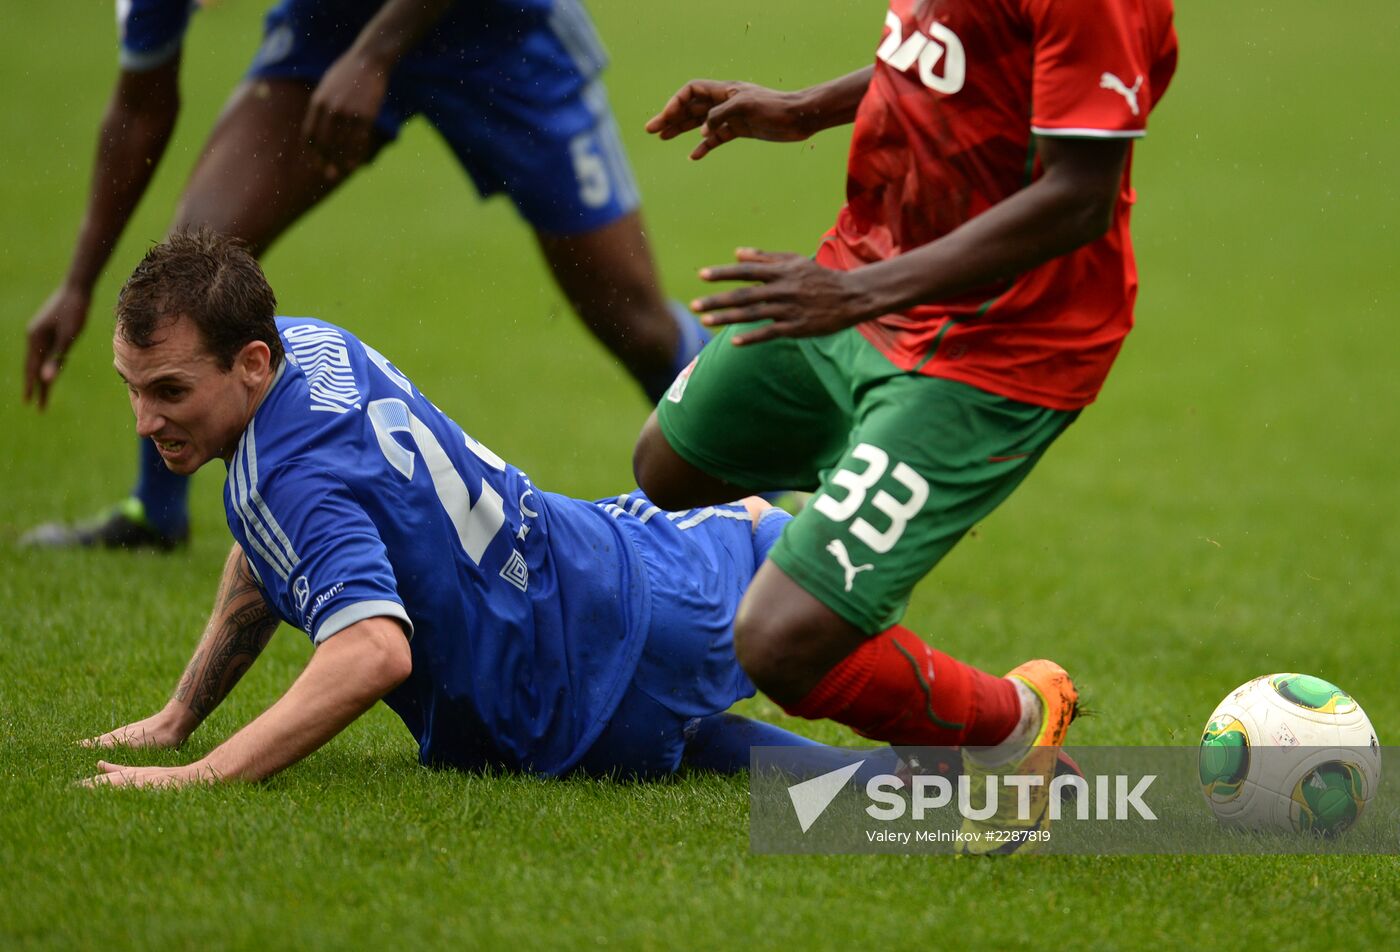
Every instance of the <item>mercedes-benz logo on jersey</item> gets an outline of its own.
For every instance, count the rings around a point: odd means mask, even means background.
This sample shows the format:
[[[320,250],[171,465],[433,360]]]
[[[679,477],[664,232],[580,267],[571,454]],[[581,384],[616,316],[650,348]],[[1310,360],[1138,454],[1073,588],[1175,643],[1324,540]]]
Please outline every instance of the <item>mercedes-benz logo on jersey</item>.
[[[293,594],[297,607],[298,611],[304,613],[309,599],[309,583],[305,575],[297,577],[293,584]]]

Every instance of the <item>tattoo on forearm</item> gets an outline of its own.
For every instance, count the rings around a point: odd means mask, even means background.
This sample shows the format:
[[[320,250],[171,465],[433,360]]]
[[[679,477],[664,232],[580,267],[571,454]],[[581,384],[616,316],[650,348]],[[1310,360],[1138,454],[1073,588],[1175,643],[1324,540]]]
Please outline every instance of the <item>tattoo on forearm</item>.
[[[227,695],[253,663],[269,641],[279,621],[248,572],[241,556],[232,577],[226,577],[216,600],[215,612],[194,657],[182,676],[174,696],[176,700],[185,703],[200,720],[205,719]]]

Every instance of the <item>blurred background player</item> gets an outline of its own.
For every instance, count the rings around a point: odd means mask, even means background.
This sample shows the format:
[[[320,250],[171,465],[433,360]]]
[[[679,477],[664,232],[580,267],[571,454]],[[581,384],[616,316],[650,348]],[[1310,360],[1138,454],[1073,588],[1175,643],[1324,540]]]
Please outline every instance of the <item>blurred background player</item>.
[[[701,270],[705,280],[757,282],[700,299],[691,306],[724,331],[677,380],[642,432],[634,458],[639,485],[662,507],[695,506],[779,486],[818,490],[774,548],[739,608],[735,639],[739,660],[758,686],[796,716],[835,719],[872,738],[907,745],[966,745],[996,749],[966,758],[969,771],[1048,775],[1078,703],[1072,679],[1053,661],[1029,661],[1001,679],[954,660],[898,624],[913,586],[978,522],[1006,498],[1099,389],[1129,329],[1137,284],[1129,233],[1129,152],[1174,73],[1177,49],[1171,0],[892,0],[872,68],[790,94],[742,83],[695,81],[681,88],[647,127],[667,139],[699,127],[694,160],[737,136],[791,142],[854,120],[845,204],[814,257],[739,249],[737,264]],[[1016,833],[968,839],[974,851],[1020,850],[1048,819],[1043,785],[1027,818],[999,813],[973,830]]]
[[[241,239],[260,255],[289,227],[394,139],[403,123],[420,112],[437,128],[483,196],[504,191],[534,230],[543,255],[563,294],[593,334],[616,355],[653,401],[702,346],[706,335],[689,313],[663,298],[640,216],[638,193],[599,77],[607,58],[579,0],[387,0],[283,0],[266,15],[264,39],[247,75],[211,132],[179,203],[173,227],[205,224]],[[88,205],[67,276],[28,325],[24,397],[44,408],[67,353],[86,322],[94,284],[154,173],[177,120],[182,39],[195,5],[187,0],[118,0],[121,69],[102,124]],[[141,443],[137,486],[130,498],[88,523],[40,525],[22,541],[43,546],[173,547],[188,539],[188,478],[169,472],[147,440]]]

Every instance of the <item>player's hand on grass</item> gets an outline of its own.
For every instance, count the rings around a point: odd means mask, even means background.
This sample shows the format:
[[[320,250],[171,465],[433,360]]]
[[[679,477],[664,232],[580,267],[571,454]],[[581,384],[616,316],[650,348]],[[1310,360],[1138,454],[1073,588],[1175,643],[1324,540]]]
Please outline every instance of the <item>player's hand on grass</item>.
[[[312,95],[302,127],[303,136],[328,165],[328,171],[344,175],[370,159],[375,139],[374,124],[386,97],[389,71],[374,61],[353,50],[341,56],[324,75]]]
[[[781,142],[799,141],[808,137],[812,132],[797,94],[773,90],[750,83],[695,80],[684,85],[645,126],[646,131],[668,140],[698,127],[701,133],[701,141],[690,154],[691,159],[698,160],[723,143],[739,137]]]
[[[46,407],[50,389],[61,370],[67,353],[85,325],[91,297],[82,290],[65,285],[51,295],[28,325],[23,398],[26,402],[33,400],[41,411]]]
[[[104,761],[97,761],[99,773],[80,782],[82,786],[91,788],[100,786],[173,788],[199,783],[214,783],[223,779],[210,767],[201,761],[177,767],[131,766],[115,764]]]
[[[767,320],[772,322],[733,337],[733,345],[758,343],[782,337],[807,337],[828,335],[872,317],[866,295],[853,285],[850,272],[827,269],[806,256],[793,253],[771,253],[743,247],[736,252],[737,264],[707,267],[698,273],[706,281],[748,281],[757,283],[693,300],[690,305],[707,327]]]
[[[198,722],[192,714],[183,719],[168,707],[157,714],[120,727],[96,737],[88,738],[79,742],[80,746],[91,748],[110,748],[117,747],[140,748],[174,748],[180,746],[188,737]]]

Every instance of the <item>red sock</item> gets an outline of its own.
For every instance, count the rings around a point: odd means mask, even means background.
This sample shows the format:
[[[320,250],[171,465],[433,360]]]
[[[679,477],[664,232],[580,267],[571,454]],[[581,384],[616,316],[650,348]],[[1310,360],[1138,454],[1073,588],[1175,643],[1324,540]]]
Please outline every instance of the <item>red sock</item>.
[[[906,628],[895,626],[870,639],[830,671],[807,696],[786,709],[790,714],[810,719],[833,719],[872,739],[906,746],[993,746],[1013,731],[1020,717],[1020,700],[1012,683],[969,666],[935,650]]]

